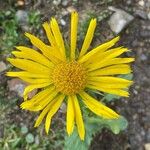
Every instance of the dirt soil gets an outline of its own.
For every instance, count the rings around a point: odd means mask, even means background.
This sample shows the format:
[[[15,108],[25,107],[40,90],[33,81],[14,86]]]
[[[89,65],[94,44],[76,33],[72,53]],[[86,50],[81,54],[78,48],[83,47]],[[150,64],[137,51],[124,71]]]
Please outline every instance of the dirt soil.
[[[150,143],[150,49],[150,17],[149,19],[145,17],[145,14],[150,13],[150,2],[144,0],[144,6],[141,6],[140,0],[117,0],[113,2],[109,3],[105,3],[106,0],[103,0],[102,3],[98,0],[84,0],[78,2],[72,7],[78,11],[81,17],[84,17],[87,11],[91,11],[100,12],[106,8],[110,5],[121,9],[126,11],[134,16],[134,20],[120,33],[121,37],[120,44],[131,49],[130,56],[135,57],[135,61],[133,65],[134,84],[131,88],[130,92],[131,94],[129,99],[122,99],[112,104],[119,113],[126,117],[129,123],[128,128],[124,131],[118,135],[113,134],[107,130],[103,130],[103,132],[95,136],[90,148],[92,150],[143,150],[146,143]],[[72,2],[68,0],[70,2],[65,6],[59,5],[56,7],[50,4],[48,0],[39,0],[35,3],[27,0],[27,4],[25,9],[28,10],[32,8],[37,9],[43,14],[42,21],[46,20],[52,16],[61,16],[61,11],[68,8],[72,6]],[[109,17],[104,20],[98,24],[98,29],[101,34],[95,43],[98,41],[105,41],[114,36],[114,35],[107,23]],[[19,112],[19,107],[13,110],[7,117],[18,120],[19,115],[15,113],[20,113],[20,118],[27,118],[26,113]],[[0,84],[6,87],[7,79],[2,74],[0,77]],[[63,27],[66,34],[69,27],[68,22],[65,27]],[[68,21],[67,16],[64,20]],[[0,59],[4,59],[0,55]]]

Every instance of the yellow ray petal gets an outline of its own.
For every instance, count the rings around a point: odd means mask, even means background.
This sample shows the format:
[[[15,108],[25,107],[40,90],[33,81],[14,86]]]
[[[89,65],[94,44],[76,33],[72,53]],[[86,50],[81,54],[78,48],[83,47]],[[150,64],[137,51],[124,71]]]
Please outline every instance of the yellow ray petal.
[[[89,95],[85,92],[84,91],[78,94],[81,96],[83,101],[88,108],[94,113],[100,116],[105,118],[112,119],[119,118],[119,115],[115,112],[100,102],[99,102],[95,99]]]
[[[113,84],[115,83],[105,83],[94,81],[88,81],[87,87],[91,86],[90,85],[94,86],[98,88],[102,88],[115,89],[124,89],[130,87],[128,86],[132,84],[130,83],[122,83],[124,84],[119,83]]]
[[[41,50],[44,55],[46,54],[46,56],[48,52],[48,48],[47,45],[43,43],[40,39],[35,36],[31,34],[26,32],[25,35],[26,36],[30,39],[31,43],[36,47]]]
[[[115,65],[111,66],[100,69],[95,70],[88,73],[89,76],[95,76],[110,75],[123,74],[127,74],[131,73],[132,70],[131,69],[129,65]]]
[[[87,61],[88,60],[92,57],[96,56],[98,54],[102,53],[108,49],[109,48],[115,45],[115,43],[119,40],[119,36],[115,38],[110,41],[107,42],[95,48],[89,52],[85,55],[81,57],[78,61],[78,62],[82,63]]]
[[[51,119],[58,110],[62,103],[65,97],[62,93],[61,95],[57,96],[50,104],[52,106],[49,106],[50,108],[46,118],[45,127],[46,133],[48,134],[51,122]]]
[[[73,98],[75,113],[75,119],[77,126],[78,131],[80,139],[83,140],[84,140],[85,134],[85,129],[83,121],[82,115],[78,101],[77,97],[75,96],[77,95],[73,95],[72,98]]]
[[[34,96],[33,97],[31,100],[24,101],[21,105],[21,108],[24,109],[32,111],[37,111],[41,110],[54,98],[57,94],[56,90],[55,92],[54,90],[54,86],[50,86],[52,87],[49,87],[43,90]]]
[[[47,22],[46,21],[43,25],[43,27],[46,33],[48,39],[51,45],[55,47],[56,46],[56,42],[54,37],[50,28],[50,24]]]
[[[15,58],[17,59],[10,58],[6,59],[14,66],[23,70],[33,73],[38,73],[49,74],[49,76],[51,72],[50,69],[38,63],[34,62],[30,60]]]
[[[52,18],[50,22],[50,26],[53,34],[58,47],[65,61],[66,57],[66,53],[64,43],[60,30],[57,22],[55,18]]]
[[[7,71],[6,76],[17,77],[21,78],[22,77],[32,78],[41,79],[41,78],[48,79],[50,78],[49,74],[42,74],[42,72],[38,74],[24,71],[19,71],[21,72],[8,72]]]
[[[91,64],[88,66],[90,71],[93,70],[97,69],[101,67],[102,67],[103,63],[108,61],[109,60],[114,58],[124,53],[125,52],[130,51],[126,48],[116,48],[109,50],[98,56],[94,58],[92,64]]]
[[[24,96],[24,100],[27,100],[28,97],[28,93],[35,89],[42,88],[49,86],[49,85],[53,83],[43,83],[41,84],[36,84],[30,85],[26,87],[23,94]]]
[[[52,61],[51,63],[48,59],[38,52],[31,48],[26,47],[22,46],[17,46],[16,48],[22,52],[17,51],[13,51],[12,54],[19,58],[23,58],[32,60],[37,62],[50,68],[54,67],[53,66]]]
[[[101,61],[101,62],[98,67],[100,70],[100,68],[112,65],[120,64],[124,64],[132,62],[136,59],[133,58],[113,58],[111,59],[110,59],[106,60],[108,59],[104,60],[105,59],[101,60],[97,60],[97,62]],[[87,68],[91,68],[90,65],[90,63],[87,67]],[[95,64],[96,62],[94,58]],[[92,61],[91,65],[93,63]]]
[[[57,55],[56,56],[53,54],[55,51],[56,50],[52,47],[48,46],[45,44],[39,39],[33,35],[29,33],[25,33],[25,34],[30,40],[33,45],[39,49],[40,49],[43,54],[54,63],[58,63],[60,60],[56,57]]]
[[[35,123],[34,127],[38,127],[41,123],[43,119],[46,115],[51,107],[50,103],[49,105],[46,106],[40,115],[37,119]]]
[[[31,105],[32,104],[28,103],[28,107],[24,108],[31,111],[39,111],[44,109],[48,104],[49,103],[56,97],[58,93],[55,91],[51,91],[53,92],[46,95],[48,96],[45,96],[42,100],[41,98],[41,102],[38,100]],[[25,100],[24,104],[26,102]],[[27,106],[27,103],[26,104]]]
[[[105,77],[91,77],[87,78],[90,80],[97,81],[104,83],[112,83],[116,84],[118,83],[125,84],[123,83],[131,84],[134,82],[126,79],[125,79],[117,77],[103,76]]]
[[[40,79],[30,78],[24,77],[20,77],[20,79],[24,80],[26,82],[31,84],[35,84],[48,83],[52,83],[52,79]]]
[[[105,61],[101,62],[101,64],[99,65],[99,69],[100,68],[111,65],[120,64],[124,64],[132,62],[136,59],[133,58],[115,58]]]
[[[120,96],[129,97],[129,93],[128,92],[121,89],[120,89],[116,88],[118,89],[112,88],[106,88],[108,87],[104,88],[103,86],[103,88],[98,86],[92,85],[87,85],[88,88],[97,90],[107,93],[116,95]]]
[[[68,96],[68,100],[67,111],[67,121],[66,119],[67,125],[67,129],[68,135],[71,135],[73,131],[74,127],[75,114],[74,109],[74,104],[72,96]]]
[[[85,54],[86,54],[87,51],[92,41],[94,33],[96,26],[96,19],[92,19],[90,22],[86,35],[83,43],[79,57],[81,57]]]
[[[77,12],[72,12],[71,15],[71,44],[70,42],[71,50],[71,59],[75,59],[75,52],[76,48],[77,34],[78,19],[78,15]]]
[[[40,114],[35,123],[34,127],[38,127],[41,123],[43,119],[49,111],[51,109],[52,105],[50,102],[43,110]]]

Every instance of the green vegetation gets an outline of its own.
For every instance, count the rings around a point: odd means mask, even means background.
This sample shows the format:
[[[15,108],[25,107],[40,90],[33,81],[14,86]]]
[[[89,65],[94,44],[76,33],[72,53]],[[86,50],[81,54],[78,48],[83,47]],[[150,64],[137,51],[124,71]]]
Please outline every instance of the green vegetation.
[[[1,50],[0,53],[10,53],[15,46],[19,44],[25,44],[25,42],[27,42],[24,37],[24,32],[26,32],[21,29],[21,26],[18,21],[16,17],[16,12],[14,9],[10,9],[6,11],[0,11],[0,28],[1,32],[0,37],[1,41],[0,39]],[[39,33],[38,31],[41,25],[40,20],[40,15],[39,11],[30,11],[28,15],[27,24],[27,26],[26,26],[29,33],[31,31]]]

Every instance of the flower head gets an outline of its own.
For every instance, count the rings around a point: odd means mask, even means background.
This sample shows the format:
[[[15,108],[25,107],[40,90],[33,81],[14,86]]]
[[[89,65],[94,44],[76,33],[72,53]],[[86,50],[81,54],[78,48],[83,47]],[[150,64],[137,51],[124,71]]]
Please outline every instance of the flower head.
[[[126,89],[133,83],[130,81],[116,76],[120,74],[127,74],[132,72],[128,63],[134,61],[134,58],[124,58],[118,57],[123,53],[128,51],[128,49],[123,47],[112,48],[119,39],[119,36],[91,50],[88,49],[91,43],[96,26],[96,19],[91,20],[79,54],[77,54],[77,34],[78,16],[77,12],[72,12],[71,17],[71,28],[70,43],[69,56],[67,55],[64,41],[57,22],[53,17],[50,22],[51,23],[45,22],[43,26],[50,44],[46,44],[32,34],[26,33],[25,34],[36,48],[38,48],[38,51],[24,46],[17,46],[15,51],[11,52],[16,58],[8,58],[9,62],[16,67],[21,69],[23,71],[13,72],[7,72],[8,76],[18,77],[30,84],[24,90],[24,101],[21,105],[21,108],[33,111],[42,111],[35,123],[35,127],[38,127],[41,123],[44,117],[46,117],[45,124],[45,131],[48,133],[50,127],[51,119],[58,110],[65,98],[67,99],[67,106],[66,127],[69,135],[73,132],[75,122],[76,124],[80,138],[83,140],[85,135],[85,130],[82,115],[80,108],[80,101],[79,97],[82,98],[83,103],[95,114],[104,118],[112,119],[119,118],[118,114],[97,100],[88,93],[86,89],[92,89],[107,93],[128,97],[129,93]],[[28,99],[28,93],[35,89],[42,89],[37,94],[30,99]]]

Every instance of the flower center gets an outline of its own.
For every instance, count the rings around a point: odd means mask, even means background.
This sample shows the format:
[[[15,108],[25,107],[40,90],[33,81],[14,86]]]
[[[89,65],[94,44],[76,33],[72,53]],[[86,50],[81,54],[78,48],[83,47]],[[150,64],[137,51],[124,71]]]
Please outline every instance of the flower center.
[[[75,61],[71,61],[73,62],[65,63],[61,63],[56,66],[53,71],[52,78],[53,76],[53,81],[55,86],[58,91],[68,95],[75,94],[77,93],[85,87],[86,83],[86,71],[83,67],[82,65]]]

